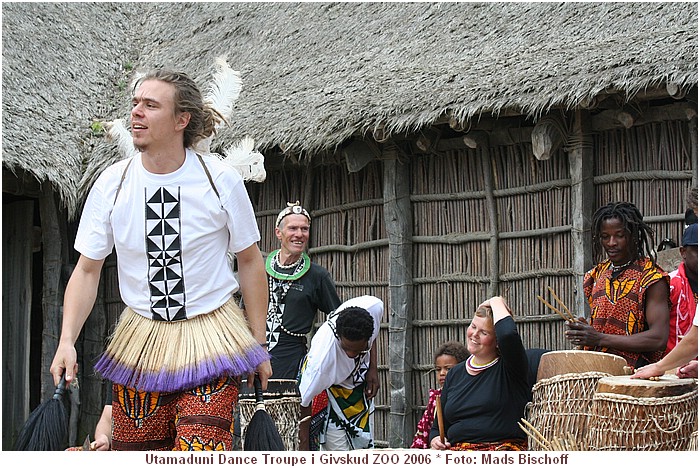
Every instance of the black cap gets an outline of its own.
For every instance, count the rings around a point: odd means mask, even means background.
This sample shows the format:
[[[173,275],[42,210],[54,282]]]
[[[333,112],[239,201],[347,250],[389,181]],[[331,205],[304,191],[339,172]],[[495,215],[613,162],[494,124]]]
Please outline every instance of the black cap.
[[[691,246],[698,246],[698,225],[699,224],[695,223],[688,226],[685,231],[682,238],[682,247]]]

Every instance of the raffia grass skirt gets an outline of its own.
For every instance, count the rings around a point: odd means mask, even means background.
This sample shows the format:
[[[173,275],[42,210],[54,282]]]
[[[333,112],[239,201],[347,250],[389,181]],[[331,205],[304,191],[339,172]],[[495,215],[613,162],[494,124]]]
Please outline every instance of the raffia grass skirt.
[[[222,376],[238,376],[253,372],[258,365],[270,357],[253,336],[243,313],[233,299],[210,313],[199,315],[190,319],[172,322],[151,320],[140,315],[127,307],[123,312],[106,350],[95,365],[95,370],[106,379],[136,390],[152,392],[173,392],[187,390],[210,382]]]

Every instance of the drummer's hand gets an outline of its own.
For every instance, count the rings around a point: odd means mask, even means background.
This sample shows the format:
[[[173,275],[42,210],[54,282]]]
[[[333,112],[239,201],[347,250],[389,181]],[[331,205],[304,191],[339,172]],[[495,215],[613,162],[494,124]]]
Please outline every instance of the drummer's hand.
[[[583,346],[594,347],[599,345],[601,333],[597,331],[594,327],[589,324],[585,318],[579,317],[577,321],[573,322],[566,322],[567,329],[565,332],[565,337],[573,344],[577,346]]]
[[[247,383],[249,388],[252,388],[255,376],[257,374],[260,380],[262,389],[266,390],[268,386],[268,380],[272,373],[271,365],[269,360],[267,360],[258,365],[255,372],[248,375]]]
[[[50,367],[50,371],[53,377],[54,385],[58,385],[65,371],[66,381],[66,389],[69,383],[74,379],[78,372],[77,355],[75,347],[71,344],[59,342],[53,361]]]
[[[435,436],[430,442],[430,448],[436,450],[448,450],[451,446],[451,444],[445,438],[445,443],[443,444],[440,439],[440,436]]]
[[[676,375],[680,378],[698,378],[698,360],[692,360],[687,364],[678,368]]]
[[[652,377],[660,376],[664,374],[664,371],[655,363],[653,363],[638,369],[629,378],[636,379],[648,379]]]

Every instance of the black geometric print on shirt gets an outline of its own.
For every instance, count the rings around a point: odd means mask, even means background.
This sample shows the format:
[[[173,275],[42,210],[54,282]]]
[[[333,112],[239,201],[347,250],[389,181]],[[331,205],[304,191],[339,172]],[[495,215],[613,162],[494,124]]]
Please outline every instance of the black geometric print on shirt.
[[[161,187],[151,194],[146,193],[146,243],[151,310],[153,320],[168,321],[184,320],[186,316],[184,279],[183,274],[180,230],[181,226],[180,213],[180,191],[179,186],[175,196],[165,188]]]

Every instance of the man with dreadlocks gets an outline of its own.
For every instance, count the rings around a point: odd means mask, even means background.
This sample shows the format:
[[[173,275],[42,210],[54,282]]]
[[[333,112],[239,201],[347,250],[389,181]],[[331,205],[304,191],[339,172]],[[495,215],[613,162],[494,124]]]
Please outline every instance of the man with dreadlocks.
[[[612,353],[625,358],[630,367],[638,368],[657,361],[663,356],[669,333],[669,315],[670,307],[668,274],[656,265],[656,257],[653,251],[653,234],[635,205],[627,202],[614,202],[599,208],[595,213],[592,226],[594,255],[601,259],[603,250],[607,257],[584,275],[583,290],[591,308],[590,324],[582,317],[577,322],[567,323],[566,337],[571,343],[584,349]]]
[[[105,169],[89,193],[74,244],[81,256],[65,290],[62,333],[50,371],[57,383],[63,373],[69,383],[78,371],[75,343],[96,299],[103,260],[116,248],[121,297],[126,305],[110,342],[94,368],[113,384],[113,450],[233,450],[233,414],[238,398],[239,376],[247,375],[249,386],[257,372],[265,389],[271,370],[265,340],[267,293],[264,265],[257,243],[260,238],[254,212],[240,173],[215,157],[197,155],[191,148],[212,134],[221,115],[205,102],[195,82],[182,72],[158,70],[142,77],[132,95],[131,134],[138,153]],[[246,316],[237,305],[233,296],[239,289],[246,302]],[[238,281],[234,276],[227,255],[231,251],[238,263]]]
[[[326,413],[319,439],[321,450],[330,451],[364,449],[374,447],[373,433],[374,393],[369,393],[366,379],[368,370],[372,365],[376,368],[376,357],[369,353],[378,336],[384,308],[383,301],[373,296],[361,296],[347,301],[331,314],[313,337],[309,351],[302,364],[299,380],[302,421],[299,431],[300,450],[309,450],[309,435],[310,421],[304,418],[311,415],[311,405],[315,396],[325,392],[328,398]]]

